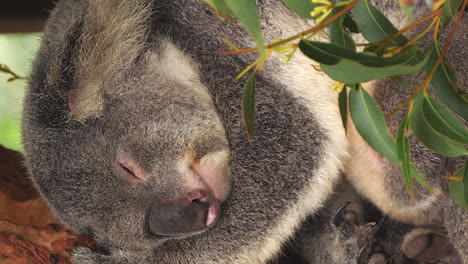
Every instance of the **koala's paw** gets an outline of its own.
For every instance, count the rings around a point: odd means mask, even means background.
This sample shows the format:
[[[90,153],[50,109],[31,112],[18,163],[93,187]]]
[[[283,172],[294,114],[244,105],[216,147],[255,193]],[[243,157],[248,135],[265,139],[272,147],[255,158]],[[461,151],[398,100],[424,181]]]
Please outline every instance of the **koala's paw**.
[[[339,208],[337,210],[333,215],[331,221],[332,219],[332,225],[338,229],[342,236],[346,239],[350,238],[355,232],[359,224],[359,218],[356,212],[348,208],[350,204],[350,202],[348,202]]]
[[[463,262],[458,252],[454,249],[453,245],[445,235],[434,232],[430,229],[418,228],[407,234],[403,242],[402,251],[406,257],[425,263],[443,263],[462,264]]]
[[[410,264],[410,262],[407,262],[405,258],[401,258],[386,249],[382,243],[380,233],[386,222],[387,218],[383,217],[378,223],[372,222],[362,225],[357,228],[356,235],[360,248],[360,252],[358,256],[357,263],[360,264],[384,264],[391,263],[406,264]]]
[[[87,248],[77,248],[79,249],[72,250],[71,254],[72,254],[73,263],[78,264],[123,264],[128,263],[122,258],[116,258],[112,256],[103,255],[98,253],[94,252]]]

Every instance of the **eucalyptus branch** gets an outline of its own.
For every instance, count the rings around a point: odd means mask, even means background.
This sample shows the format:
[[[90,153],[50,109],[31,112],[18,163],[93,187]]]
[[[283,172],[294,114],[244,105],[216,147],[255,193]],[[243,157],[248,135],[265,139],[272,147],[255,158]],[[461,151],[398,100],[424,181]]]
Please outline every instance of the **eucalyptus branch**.
[[[444,45],[441,53],[438,59],[433,67],[431,71],[426,78],[411,96],[406,99],[398,106],[384,117],[387,118],[391,116],[404,108],[406,105],[414,100],[421,90],[425,90],[425,94],[431,80],[433,76],[446,54],[450,45],[452,42],[459,25],[465,9],[468,4],[468,0],[464,0],[453,26],[446,41]],[[438,30],[437,28],[434,30]]]
[[[268,45],[267,44],[266,49],[269,49],[277,47],[297,39],[303,38],[308,35],[318,31],[324,28],[329,24],[337,19],[341,16],[345,14],[355,6],[360,0],[353,0],[341,10],[331,17],[318,25],[290,37]],[[258,51],[258,48],[248,48],[246,49],[242,49],[230,51],[221,51],[220,54],[227,55],[231,55]]]

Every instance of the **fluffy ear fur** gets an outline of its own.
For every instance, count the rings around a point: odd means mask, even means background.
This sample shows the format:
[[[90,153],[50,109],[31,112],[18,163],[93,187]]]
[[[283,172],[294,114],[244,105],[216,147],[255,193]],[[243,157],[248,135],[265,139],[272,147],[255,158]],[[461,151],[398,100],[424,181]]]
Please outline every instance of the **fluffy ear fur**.
[[[87,1],[82,4],[84,21],[79,41],[81,45],[77,51],[79,59],[78,63],[75,81],[70,96],[73,103],[71,110],[74,119],[82,121],[90,117],[97,117],[101,115],[104,107],[104,97],[106,93],[117,93],[115,84],[122,81],[127,71],[131,70],[133,63],[142,52],[147,41],[149,19],[151,15],[151,1],[121,1],[99,0],[97,1]]]

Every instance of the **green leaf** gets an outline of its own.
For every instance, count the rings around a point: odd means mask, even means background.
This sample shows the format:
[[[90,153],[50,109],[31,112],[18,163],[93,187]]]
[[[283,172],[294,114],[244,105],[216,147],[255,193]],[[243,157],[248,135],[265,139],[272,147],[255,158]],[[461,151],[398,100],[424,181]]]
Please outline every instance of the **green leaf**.
[[[347,32],[344,27],[344,24],[345,16],[342,16],[330,23],[330,39],[331,43],[341,47],[348,48],[352,50],[355,50],[355,44],[353,40],[349,34]],[[344,8],[335,8],[332,13],[333,15],[343,9]]]
[[[374,43],[378,42],[383,41],[396,34],[399,30],[375,7],[367,0],[361,0],[354,8],[354,17],[357,24],[360,30],[363,35],[369,42]],[[407,42],[408,40],[405,36],[401,35],[388,44],[395,45],[401,45]]]
[[[454,141],[446,137],[439,133],[431,127],[425,118],[423,111],[423,104],[424,96],[423,92],[420,92],[414,101],[413,109],[411,113],[410,120],[410,126],[414,133],[427,147],[436,152],[447,157],[456,157],[463,156],[468,154],[468,152],[465,147]]]
[[[396,145],[393,138],[389,134],[383,115],[375,101],[370,94],[361,87],[357,90],[351,89],[349,96],[349,105],[351,116],[356,128],[369,145],[370,145],[378,152],[383,154],[396,164],[398,164],[399,160],[397,154]]]
[[[232,14],[231,10],[230,10],[225,1],[226,0],[201,0],[203,1],[209,5],[210,5],[210,7],[217,10],[223,14],[225,16],[230,18]]]
[[[409,46],[402,55],[388,58],[384,58],[371,53],[363,52],[358,52],[332,44],[304,40],[300,40],[299,47],[305,55],[321,64],[321,69],[334,80],[346,83],[359,83],[391,76],[412,73],[421,69],[425,64],[428,58],[427,56],[423,57],[419,55],[417,46]]]
[[[248,0],[225,0],[227,5],[233,13],[237,16],[239,20],[249,31],[255,39],[261,56],[264,56],[265,52],[265,47],[264,42],[260,28],[260,20],[257,7],[256,5],[256,1]]]
[[[343,126],[345,129],[346,131],[347,127],[347,121],[348,105],[347,107],[348,100],[347,95],[347,91],[346,86],[339,94],[338,100],[339,102],[339,107],[340,113],[342,120]]]
[[[299,47],[302,52],[307,56],[312,59],[320,63],[330,65],[337,64],[341,59],[340,57],[333,53],[333,48],[325,49],[327,48],[322,46],[327,45],[333,45],[331,44],[316,42],[309,41],[302,39],[299,43]],[[334,46],[339,48],[338,46],[334,45]]]
[[[358,26],[355,20],[348,14],[346,14],[343,23],[344,27],[348,29],[350,32],[355,33],[360,33],[359,27]]]
[[[244,123],[249,140],[252,140],[255,134],[255,82],[256,72],[253,72],[249,77],[244,87],[243,96],[242,107],[243,117]]]
[[[406,136],[406,132],[408,127],[409,119],[407,116],[400,125],[398,131],[396,143],[397,147],[397,153],[404,182],[411,197],[414,197],[413,188],[413,179],[411,161],[411,156],[410,145],[408,137]]]
[[[379,79],[391,76],[398,75],[406,74],[416,72],[421,69],[424,65],[426,61],[424,60],[416,60],[412,61],[407,64],[398,64],[393,66],[379,67],[368,67],[350,60],[341,60],[339,64],[333,65],[321,65],[321,69],[328,75],[333,79],[339,81],[347,83],[358,83],[367,82],[372,80]]]
[[[287,7],[293,11],[300,16],[310,19],[314,19],[316,17],[311,16],[311,12],[315,7],[320,6],[320,4],[316,4],[311,1],[307,0],[283,0]]]
[[[374,99],[361,87],[358,89],[351,89],[349,96],[349,105],[351,116],[356,128],[360,134],[373,149],[389,158],[395,164],[400,165],[400,161],[398,157],[397,147],[395,141],[389,133],[382,113]],[[414,164],[411,164],[411,176],[423,186],[432,192],[435,192],[420,174]]]
[[[412,19],[413,18],[414,8],[411,4],[408,5],[403,2],[402,1],[402,0],[397,1],[399,2],[400,6],[404,11],[407,15],[408,17]]]
[[[468,209],[468,161],[467,161],[462,169],[461,169],[457,172],[455,176],[458,176],[463,178],[460,180],[451,180],[449,184],[449,188],[451,196],[456,203],[457,203],[466,209]]]
[[[457,81],[456,74],[448,59],[445,57],[442,61],[435,72],[431,81],[431,86],[438,98],[443,104],[447,106],[453,111],[458,114],[466,120],[468,120],[468,103],[459,89],[457,89]],[[441,53],[441,49],[437,43],[433,43],[429,57],[428,63],[426,64],[425,69],[426,73],[430,73],[432,70]]]
[[[382,57],[369,52],[357,52],[334,44],[314,41],[309,41],[304,39],[299,42],[299,47],[306,56],[323,64],[330,65],[337,64],[340,60],[345,59],[351,60],[363,65],[366,66],[379,68],[380,67],[391,66],[399,64],[407,63],[411,64],[422,60],[422,56],[418,54],[418,48],[414,45],[408,47],[401,55],[387,58]]]
[[[468,131],[451,112],[448,108],[425,95],[423,103],[423,112],[425,117],[428,122],[436,131],[449,138],[464,144],[468,144]]]
[[[456,16],[458,8],[459,8],[463,1],[464,0],[446,0],[442,8],[442,24],[444,28],[448,26],[452,19]]]

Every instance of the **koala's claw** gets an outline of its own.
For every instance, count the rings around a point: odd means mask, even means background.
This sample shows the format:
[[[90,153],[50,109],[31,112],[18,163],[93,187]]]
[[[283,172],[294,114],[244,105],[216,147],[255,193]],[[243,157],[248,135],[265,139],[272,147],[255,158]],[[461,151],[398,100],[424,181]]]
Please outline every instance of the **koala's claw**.
[[[386,221],[386,217],[383,217],[378,223],[372,222],[366,223],[365,225],[359,226],[358,231],[358,243],[363,245],[359,252],[356,264],[382,264],[393,263],[390,254],[384,252],[382,248],[379,244],[377,240],[378,235]],[[398,264],[403,264],[402,262]]]
[[[337,227],[339,227],[340,226],[342,222],[346,220],[346,216],[345,218],[344,215],[346,209],[351,202],[349,201],[342,206],[337,209],[332,218],[332,224]]]
[[[353,210],[347,210],[347,208],[351,202],[348,202],[342,206],[336,210],[336,211],[332,217],[332,221],[331,224],[336,227],[345,238],[348,238],[352,236],[355,231],[355,230],[359,223],[358,216]]]

